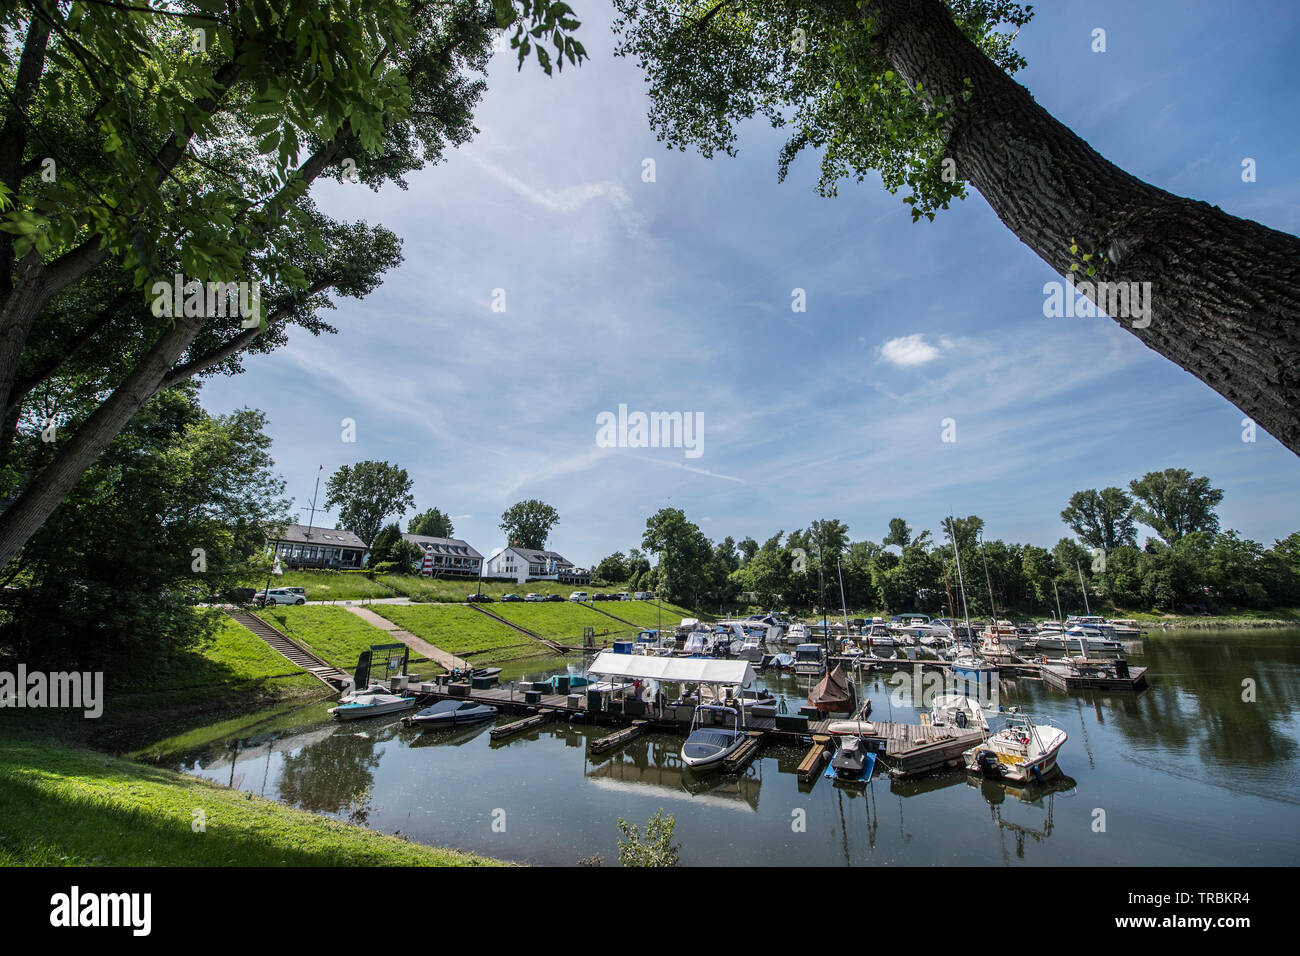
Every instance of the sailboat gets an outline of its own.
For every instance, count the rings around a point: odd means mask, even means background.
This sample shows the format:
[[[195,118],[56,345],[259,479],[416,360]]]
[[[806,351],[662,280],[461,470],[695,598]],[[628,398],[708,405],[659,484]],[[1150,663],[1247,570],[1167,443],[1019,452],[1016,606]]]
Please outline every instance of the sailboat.
[[[974,650],[972,642],[964,651],[959,643],[955,649],[957,653],[952,662],[952,672],[955,677],[978,685],[984,682],[990,683],[997,678],[999,671],[998,667],[977,654]],[[954,521],[950,515],[949,527],[959,578],[959,587],[963,603],[963,612],[967,634],[971,634],[969,615],[964,586],[964,574],[960,558],[960,550],[955,535]],[[990,585],[990,600],[992,604],[991,583]]]

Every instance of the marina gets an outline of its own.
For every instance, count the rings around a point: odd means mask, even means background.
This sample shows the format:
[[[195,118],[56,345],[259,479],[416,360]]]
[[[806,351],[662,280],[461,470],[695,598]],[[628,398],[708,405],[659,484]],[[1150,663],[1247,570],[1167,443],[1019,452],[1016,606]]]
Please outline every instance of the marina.
[[[988,779],[963,767],[962,756],[982,735],[956,727],[956,714],[912,703],[909,681],[875,664],[856,678],[859,703],[871,706],[865,721],[842,714],[804,720],[807,731],[788,730],[815,681],[786,672],[758,671],[759,683],[789,705],[787,714],[747,718],[746,739],[723,767],[699,772],[685,765],[680,753],[690,721],[569,710],[569,695],[547,694],[530,703],[518,687],[582,672],[582,654],[505,667],[499,687],[469,690],[466,698],[500,707],[498,720],[439,730],[403,726],[400,715],[345,722],[331,720],[322,704],[262,734],[254,728],[160,760],[217,782],[415,839],[531,862],[569,864],[594,852],[613,858],[616,819],[644,820],[661,808],[676,816],[684,863],[824,865],[987,863],[1112,865],[1232,862],[1247,853],[1255,863],[1289,863],[1300,851],[1300,837],[1292,827],[1295,779],[1300,779],[1300,715],[1284,703],[1300,692],[1300,632],[1153,636],[1131,664],[1159,675],[1145,690],[1061,691],[1031,667],[1001,674],[1001,706],[1056,723],[1068,733],[1055,771],[1043,783]],[[841,780],[832,770],[838,724],[883,747],[869,781]],[[1267,667],[1280,683],[1266,699],[1246,705],[1237,686],[1207,676],[1207,662],[1245,671]],[[1091,810],[1106,807],[1110,832],[1093,832]],[[504,809],[510,822],[502,834],[490,828],[492,809]],[[1222,749],[1213,728],[1223,728],[1239,745]],[[791,832],[798,810],[807,816],[807,832]],[[1003,722],[997,710],[983,710],[991,728]],[[940,665],[927,665],[924,675],[944,676]],[[1219,819],[1229,799],[1233,815]],[[1155,811],[1150,795],[1164,794]]]

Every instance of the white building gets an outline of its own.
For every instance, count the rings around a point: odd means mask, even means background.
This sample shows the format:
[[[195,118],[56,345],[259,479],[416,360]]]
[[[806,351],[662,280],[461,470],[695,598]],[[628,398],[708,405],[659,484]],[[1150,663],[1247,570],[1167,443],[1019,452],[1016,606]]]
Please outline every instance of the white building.
[[[483,563],[483,557],[464,540],[434,537],[407,533],[402,535],[402,539],[415,544],[423,550],[427,560],[421,564],[421,573],[428,575],[455,575],[473,577],[479,576]]]
[[[510,578],[521,584],[529,580],[553,580],[566,583],[585,584],[590,583],[590,573],[575,566],[557,552],[514,547],[509,547],[488,559],[484,566],[484,577]]]

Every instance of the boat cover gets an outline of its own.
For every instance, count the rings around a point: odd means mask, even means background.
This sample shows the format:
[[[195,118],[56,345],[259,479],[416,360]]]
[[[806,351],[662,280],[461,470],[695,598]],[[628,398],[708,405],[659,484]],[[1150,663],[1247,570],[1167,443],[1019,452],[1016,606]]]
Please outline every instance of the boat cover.
[[[821,710],[843,710],[851,699],[847,680],[844,674],[842,665],[837,665],[833,670],[827,673],[810,694],[809,704]]]
[[[725,684],[746,687],[753,683],[756,676],[750,661],[701,658],[678,658],[615,654],[611,651],[601,651],[588,668],[589,673],[645,680],[691,683]]]

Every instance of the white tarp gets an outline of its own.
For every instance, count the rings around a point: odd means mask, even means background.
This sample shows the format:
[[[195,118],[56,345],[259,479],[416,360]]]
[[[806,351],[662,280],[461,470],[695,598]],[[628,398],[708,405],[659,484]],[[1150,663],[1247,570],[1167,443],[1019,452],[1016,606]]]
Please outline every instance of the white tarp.
[[[588,668],[589,673],[653,681],[720,684],[748,687],[754,682],[756,676],[750,662],[743,660],[726,660],[703,658],[680,658],[625,654],[603,651],[596,657]]]

